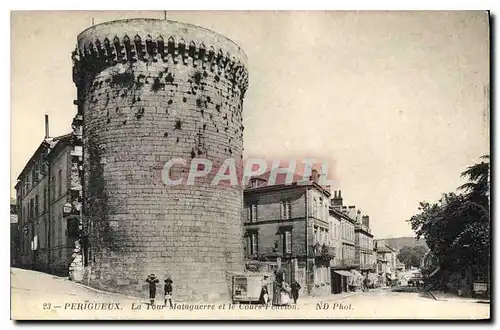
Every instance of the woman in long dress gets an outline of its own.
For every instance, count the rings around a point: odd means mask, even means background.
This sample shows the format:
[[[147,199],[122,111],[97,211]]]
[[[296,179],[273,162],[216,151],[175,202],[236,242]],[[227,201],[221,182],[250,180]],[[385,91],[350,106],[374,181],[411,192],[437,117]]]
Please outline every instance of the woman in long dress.
[[[281,268],[274,272],[275,278],[273,282],[273,297],[272,304],[275,306],[280,306],[284,303],[282,301],[283,283],[283,272]]]
[[[281,277],[277,277],[273,282],[273,297],[272,304],[275,306],[279,306],[282,304],[281,299],[282,285],[282,281]]]

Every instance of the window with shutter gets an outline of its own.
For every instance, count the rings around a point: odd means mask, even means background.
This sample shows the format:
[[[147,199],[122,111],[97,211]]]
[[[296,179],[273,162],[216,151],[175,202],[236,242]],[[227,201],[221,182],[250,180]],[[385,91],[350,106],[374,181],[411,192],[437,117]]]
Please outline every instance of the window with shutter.
[[[251,251],[252,250],[251,247],[251,239],[248,235],[248,237],[246,237],[246,253],[247,255],[251,255],[252,254]]]
[[[36,218],[39,214],[39,197],[38,193],[35,197],[35,216]]]
[[[258,233],[248,233],[247,237],[247,254],[249,255],[258,254]]]
[[[284,236],[284,253],[291,253],[292,251],[292,238],[291,231],[285,231]]]
[[[257,203],[253,203],[252,205],[251,203],[251,218],[250,222],[256,222],[258,218]]]
[[[291,219],[292,217],[291,213],[292,211],[292,207],[291,200],[289,199],[285,201],[284,206],[284,215],[285,215],[284,219]]]
[[[62,196],[63,191],[62,184],[62,171],[61,168],[58,172],[58,197]]]
[[[257,234],[252,234],[252,254],[257,254],[258,252],[258,238]]]

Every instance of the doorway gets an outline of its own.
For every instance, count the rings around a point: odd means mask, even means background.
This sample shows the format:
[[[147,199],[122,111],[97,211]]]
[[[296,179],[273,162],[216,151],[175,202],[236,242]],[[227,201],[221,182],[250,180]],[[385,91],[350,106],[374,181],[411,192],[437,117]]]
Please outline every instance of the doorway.
[[[331,293],[334,294],[338,294],[342,292],[342,276],[334,271],[332,269],[331,274],[331,282],[332,284],[331,289]]]

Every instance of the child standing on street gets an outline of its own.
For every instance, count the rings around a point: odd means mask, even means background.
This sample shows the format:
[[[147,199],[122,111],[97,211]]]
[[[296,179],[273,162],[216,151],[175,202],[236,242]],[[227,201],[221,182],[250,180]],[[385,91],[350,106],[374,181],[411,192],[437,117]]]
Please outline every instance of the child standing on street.
[[[149,296],[151,304],[152,305],[154,305],[154,301],[156,293],[156,283],[160,283],[159,282],[158,278],[156,278],[155,274],[151,274],[147,277],[146,281],[149,285]]]
[[[173,281],[172,281],[169,276],[164,282],[165,282],[164,289],[165,297],[165,307],[167,304],[167,300],[169,300],[170,309],[171,308],[173,308],[172,297],[172,285]]]

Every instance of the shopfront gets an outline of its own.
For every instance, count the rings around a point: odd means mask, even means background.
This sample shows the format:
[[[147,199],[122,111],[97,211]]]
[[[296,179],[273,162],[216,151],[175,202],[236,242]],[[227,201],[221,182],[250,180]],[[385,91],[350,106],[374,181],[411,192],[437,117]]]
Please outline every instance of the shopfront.
[[[352,275],[349,271],[343,270],[331,270],[331,282],[332,284],[331,289],[331,293],[334,294],[338,294],[344,292],[348,292],[348,287],[349,279]]]

